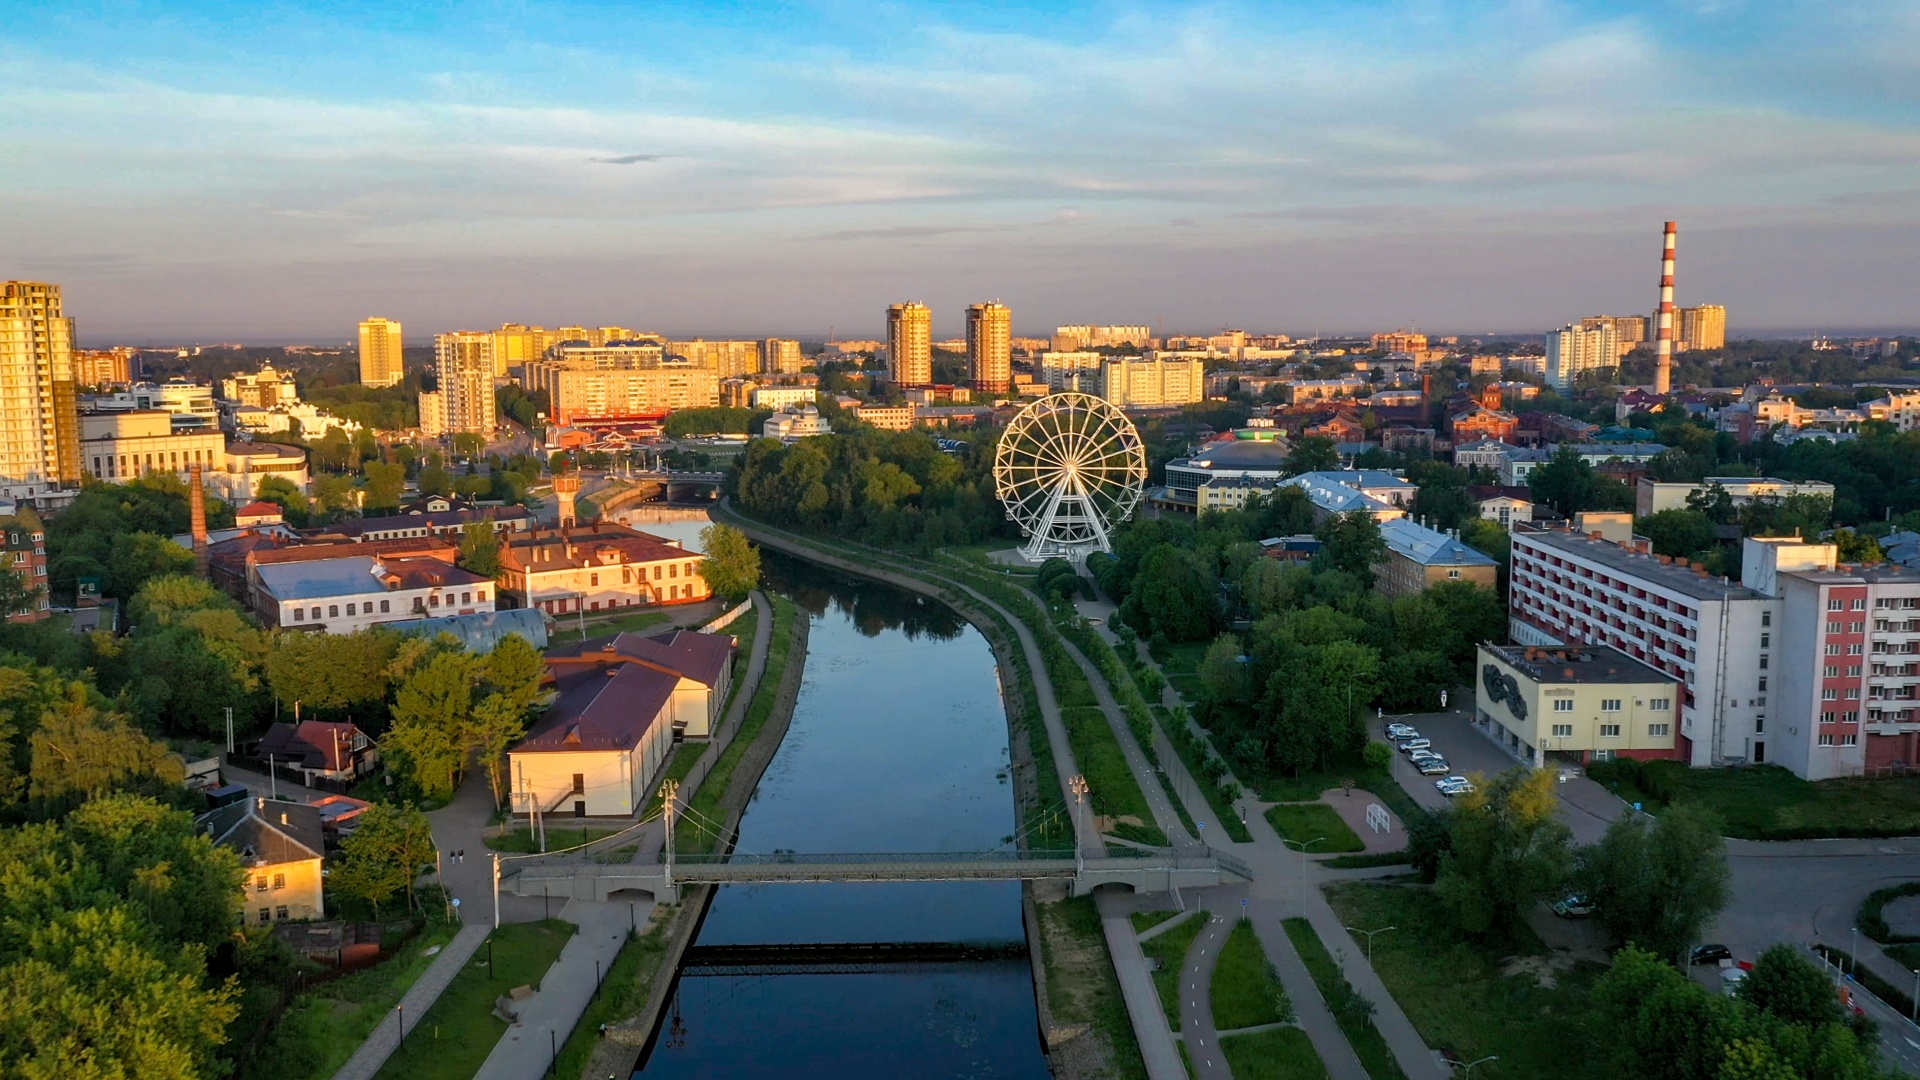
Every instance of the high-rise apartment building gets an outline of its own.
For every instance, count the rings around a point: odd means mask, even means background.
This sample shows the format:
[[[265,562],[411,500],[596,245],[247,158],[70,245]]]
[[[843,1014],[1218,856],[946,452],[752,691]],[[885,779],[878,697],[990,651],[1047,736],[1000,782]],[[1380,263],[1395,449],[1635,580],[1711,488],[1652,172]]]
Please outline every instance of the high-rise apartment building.
[[[512,368],[519,367],[542,357],[548,344],[546,340],[547,333],[543,328],[508,323],[493,332],[493,352],[494,372],[495,376],[506,376]]]
[[[1071,352],[1100,347],[1122,347],[1145,348],[1152,344],[1151,328],[1143,325],[1133,326],[1115,325],[1111,326],[1070,325],[1056,327],[1053,342],[1053,351]]]
[[[888,310],[887,325],[888,370],[889,380],[899,386],[907,387],[931,385],[933,381],[931,362],[931,311],[923,304],[915,302],[891,305]]]
[[[711,371],[721,379],[753,373],[760,365],[761,343],[755,340],[695,340],[667,342],[666,349],[670,355],[683,357],[696,368]]]
[[[1618,366],[1619,358],[1614,326],[1608,321],[1589,329],[1579,324],[1571,324],[1546,334],[1546,378],[1550,385],[1560,389],[1572,389],[1581,373]]]
[[[1371,334],[1370,343],[1373,349],[1389,352],[1423,352],[1428,348],[1429,340],[1427,334],[1404,330]]]
[[[447,433],[445,412],[443,395],[438,391],[422,391],[418,396],[419,425],[422,436],[428,438],[436,438]]]
[[[1722,349],[1726,343],[1726,308],[1721,304],[1679,308],[1676,314],[1676,351],[1693,349]]]
[[[445,431],[449,433],[471,433],[490,434],[496,426],[494,334],[484,331],[457,331],[436,335],[436,371]]]
[[[966,339],[970,381],[975,390],[987,394],[1005,394],[1011,390],[1011,314],[1009,308],[997,302],[971,305],[967,310]]]
[[[1198,358],[1164,359],[1119,358],[1106,360],[1101,368],[1100,396],[1110,403],[1124,408],[1180,405],[1200,402],[1204,397],[1204,363]]]
[[[102,350],[73,350],[74,379],[78,386],[97,387],[131,384],[135,376],[134,358],[137,352],[134,348],[125,346]]]
[[[1640,344],[1648,340],[1649,319],[1643,316],[1604,316],[1585,317],[1577,324],[1580,329],[1591,331],[1612,327],[1616,351],[1619,356],[1624,356]]]
[[[82,471],[76,385],[73,367],[73,319],[63,316],[60,286],[40,282],[0,281],[0,494],[10,498],[32,497],[55,485],[68,486],[80,483]]]
[[[759,371],[763,374],[791,374],[800,372],[806,363],[798,340],[770,338],[762,342]]]
[[[359,348],[360,380],[362,385],[380,387],[395,385],[404,378],[402,327],[400,322],[374,316],[359,324]]]

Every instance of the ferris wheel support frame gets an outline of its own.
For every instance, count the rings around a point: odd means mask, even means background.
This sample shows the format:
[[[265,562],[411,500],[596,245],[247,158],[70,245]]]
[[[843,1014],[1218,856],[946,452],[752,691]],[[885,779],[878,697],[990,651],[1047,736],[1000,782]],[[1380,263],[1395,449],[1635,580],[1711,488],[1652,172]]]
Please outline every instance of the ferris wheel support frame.
[[[1029,537],[1019,551],[1031,563],[1062,556],[1079,567],[1093,551],[1111,552],[1111,522],[1128,518],[1141,501],[1146,473],[1144,447],[1130,421],[1110,403],[1091,395],[1070,392],[1039,399],[1016,416],[996,449],[995,488],[1009,519],[1017,522]]]

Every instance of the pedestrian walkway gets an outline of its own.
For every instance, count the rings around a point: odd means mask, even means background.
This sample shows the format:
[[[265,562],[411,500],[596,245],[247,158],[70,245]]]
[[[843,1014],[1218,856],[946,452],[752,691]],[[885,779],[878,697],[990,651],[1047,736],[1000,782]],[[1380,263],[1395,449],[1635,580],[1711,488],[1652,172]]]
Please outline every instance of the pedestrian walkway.
[[[1133,927],[1128,898],[1103,890],[1096,893],[1095,900],[1117,978],[1148,1076],[1152,1080],[1187,1080],[1187,1074],[1166,1019],[1159,995]]]
[[[466,924],[441,951],[404,995],[391,1019],[380,1024],[335,1074],[333,1080],[371,1080],[399,1046],[401,1035],[400,1023],[404,1021],[407,1033],[414,1030],[440,995],[476,952],[491,930],[487,924],[475,922]]]
[[[1081,668],[1107,720],[1132,774],[1146,799],[1157,824],[1176,848],[1198,842],[1187,832],[1150,763],[1134,736],[1124,711],[1115,698],[1108,682],[1091,661],[1072,643],[1063,639],[1061,643],[1070,658]],[[1203,815],[1195,821],[1205,820]]]
[[[632,917],[627,903],[596,903],[574,900],[559,915],[579,928],[539,982],[539,992],[520,1004],[519,1021],[507,1030],[475,1076],[475,1080],[535,1080],[545,1074],[559,1046],[563,1046],[593,999],[628,936]]]
[[[1339,1027],[1319,990],[1284,930],[1283,919],[1293,913],[1285,901],[1267,898],[1253,898],[1248,905],[1248,914],[1265,953],[1274,965],[1282,984],[1294,1006],[1298,1024],[1307,1035],[1332,1080],[1369,1080],[1368,1075]],[[1410,1080],[1420,1080],[1427,1074],[1409,1074]]]

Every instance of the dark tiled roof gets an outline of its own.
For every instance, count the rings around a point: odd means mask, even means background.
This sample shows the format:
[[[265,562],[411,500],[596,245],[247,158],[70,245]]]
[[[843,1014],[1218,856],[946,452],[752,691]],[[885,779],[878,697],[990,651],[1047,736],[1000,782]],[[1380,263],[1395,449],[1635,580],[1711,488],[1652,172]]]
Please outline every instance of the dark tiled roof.
[[[599,750],[629,750],[638,746],[648,729],[659,719],[679,680],[677,676],[631,662],[608,668],[593,668],[560,677],[560,696],[533,727],[526,738],[512,752],[565,752]]]
[[[667,637],[649,637],[629,632],[618,635],[611,644],[614,650],[670,667],[684,675],[711,687],[718,686],[727,665],[731,662],[734,646],[732,638],[726,635],[680,630]]]
[[[351,766],[355,739],[360,734],[354,724],[301,721],[296,724],[273,723],[258,744],[257,756],[264,759],[271,753],[276,761],[296,764],[310,770],[340,771]]]
[[[251,798],[222,807],[200,817],[199,822],[214,842],[239,852],[246,864],[279,864],[324,857],[325,848],[321,814],[316,808],[308,805]]]

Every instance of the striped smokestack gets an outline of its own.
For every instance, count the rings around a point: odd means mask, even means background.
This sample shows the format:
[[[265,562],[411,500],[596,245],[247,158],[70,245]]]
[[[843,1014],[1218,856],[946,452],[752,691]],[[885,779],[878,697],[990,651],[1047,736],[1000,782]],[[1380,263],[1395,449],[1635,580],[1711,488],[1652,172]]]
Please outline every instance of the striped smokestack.
[[[1654,388],[1656,394],[1665,395],[1670,393],[1673,346],[1675,248],[1677,228],[1675,221],[1667,221],[1664,227],[1662,264],[1658,307],[1656,317],[1656,368]]]

